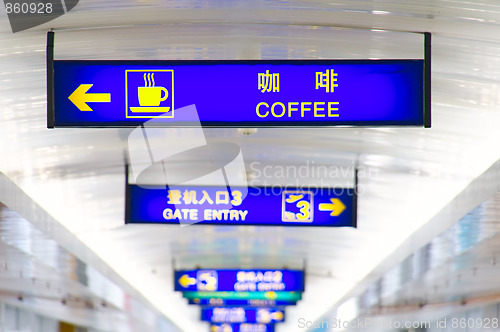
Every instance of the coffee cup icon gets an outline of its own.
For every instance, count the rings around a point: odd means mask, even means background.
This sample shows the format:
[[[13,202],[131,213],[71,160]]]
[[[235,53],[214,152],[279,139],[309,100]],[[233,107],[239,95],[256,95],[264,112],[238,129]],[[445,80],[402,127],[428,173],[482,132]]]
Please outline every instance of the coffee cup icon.
[[[155,107],[159,106],[161,102],[166,100],[169,95],[168,91],[165,87],[159,86],[155,86],[154,77],[154,73],[145,73],[144,76],[145,86],[141,87],[138,87],[138,97],[140,106],[145,107]],[[162,96],[163,92],[165,94]]]
[[[146,107],[151,106],[159,106],[161,102],[166,100],[169,94],[167,89],[163,87],[159,86],[153,87],[138,87],[138,97],[140,106]],[[164,92],[164,96],[162,98],[162,92]]]
[[[125,105],[127,118],[174,118],[174,92],[173,69],[161,69],[141,70],[131,69],[125,71]],[[155,78],[159,78],[158,85],[155,84]],[[160,76],[155,77],[155,74]]]

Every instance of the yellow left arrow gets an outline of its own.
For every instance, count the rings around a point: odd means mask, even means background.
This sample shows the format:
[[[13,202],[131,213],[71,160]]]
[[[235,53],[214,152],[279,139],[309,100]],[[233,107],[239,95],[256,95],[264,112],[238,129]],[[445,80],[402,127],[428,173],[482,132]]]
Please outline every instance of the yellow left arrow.
[[[94,111],[86,104],[89,102],[111,102],[111,93],[86,93],[94,84],[82,84],[67,98],[81,111]]]
[[[198,279],[189,277],[189,275],[185,274],[186,275],[182,275],[179,279],[179,283],[182,287],[186,288],[192,285],[195,285]]]

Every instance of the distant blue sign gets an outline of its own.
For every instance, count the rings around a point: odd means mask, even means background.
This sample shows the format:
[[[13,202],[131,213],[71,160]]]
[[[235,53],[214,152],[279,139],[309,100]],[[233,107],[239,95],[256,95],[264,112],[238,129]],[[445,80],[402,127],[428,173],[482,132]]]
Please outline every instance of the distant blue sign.
[[[192,104],[196,105],[201,126],[259,127],[272,126],[376,126],[383,125],[406,126],[430,126],[424,120],[427,115],[430,119],[430,108],[424,105],[424,60],[278,60],[156,61],[74,61],[56,60],[53,65],[53,86],[49,86],[49,106],[54,101],[54,107],[48,109],[48,127],[83,127],[87,126],[106,127],[135,127],[151,119],[157,119],[161,126],[199,126],[198,120],[175,110]]]
[[[274,292],[293,291],[304,292],[304,272],[296,270],[218,270],[205,269],[201,270],[189,270],[175,271],[175,291],[210,291],[208,292],[223,291],[252,292]]]
[[[203,307],[201,311],[201,321],[208,321],[214,323],[248,323],[271,324],[284,322],[285,314],[283,309],[275,308],[255,308],[233,307]]]
[[[260,324],[244,323],[239,324],[211,324],[210,328],[210,332],[274,332],[275,328],[274,324]]]
[[[215,298],[210,298],[208,299],[197,299],[189,300],[188,304],[192,305],[211,306],[225,306],[256,307],[275,307],[277,306],[282,307],[295,305],[298,303],[295,301],[273,300],[238,300]]]
[[[286,188],[264,187],[234,188],[230,193],[227,188],[203,186],[196,187],[190,186],[175,186],[175,190],[162,186],[150,186],[146,188],[136,185],[128,185],[126,204],[126,223],[156,223],[171,224],[184,223],[236,225],[306,226],[356,227],[356,196],[354,188]],[[245,197],[241,194],[249,189]]]

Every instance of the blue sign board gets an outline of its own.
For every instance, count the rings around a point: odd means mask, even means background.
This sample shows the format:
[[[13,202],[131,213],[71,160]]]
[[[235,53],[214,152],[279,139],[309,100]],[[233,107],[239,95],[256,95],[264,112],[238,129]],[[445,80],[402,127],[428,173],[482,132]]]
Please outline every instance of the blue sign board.
[[[292,301],[296,302],[302,299],[302,292],[285,291],[281,291],[275,292],[276,291],[262,292],[248,292],[226,291],[213,291],[215,292],[207,291],[185,291],[181,293],[183,297],[189,300],[206,299],[240,300],[263,300],[286,301]]]
[[[294,226],[303,226],[356,227],[356,194],[354,188],[294,188],[262,187],[234,188],[229,192],[227,188],[204,186],[175,186],[175,190],[164,186],[152,186],[144,187],[129,184],[127,189],[126,208],[126,223],[151,223],[174,224],[181,223],[194,224],[251,225]]]
[[[223,291],[252,292],[263,292],[304,291],[304,272],[297,270],[221,270],[206,269],[202,270],[187,270],[175,271],[175,291],[210,291],[208,292]]]
[[[282,322],[284,322],[285,316],[284,310],[280,308],[256,308],[234,307],[202,307],[201,314],[201,321],[208,321],[214,323],[248,323],[271,324]]]
[[[403,60],[254,60],[152,61],[79,61],[59,60],[53,61],[53,73],[48,69],[49,80],[48,127],[135,127],[154,118],[158,125],[168,127],[199,126],[230,127],[303,126],[430,126],[430,106],[424,95],[429,90],[426,85],[430,83],[430,77],[423,74],[430,68],[423,59]],[[199,119],[176,110],[195,104]]]
[[[210,332],[274,332],[275,328],[274,324],[242,323],[238,324],[210,324]]]
[[[274,307],[279,306],[281,307],[295,305],[298,303],[295,301],[273,300],[239,300],[231,299],[211,298],[206,299],[190,299],[187,303],[191,305],[212,306],[234,306],[257,307]]]

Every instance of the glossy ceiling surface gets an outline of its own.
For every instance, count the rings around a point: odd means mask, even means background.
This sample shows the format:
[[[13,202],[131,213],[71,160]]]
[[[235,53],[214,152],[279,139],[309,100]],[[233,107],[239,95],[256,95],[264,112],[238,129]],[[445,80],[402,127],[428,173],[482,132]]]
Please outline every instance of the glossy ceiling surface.
[[[329,314],[339,303],[373,282],[498,191],[498,179],[480,181],[483,172],[498,172],[498,168],[490,169],[500,157],[500,57],[500,5],[495,1],[200,1],[108,1],[84,0],[64,16],[41,26],[13,34],[4,11],[0,13],[0,171],[52,217],[50,222],[30,220],[31,206],[17,202],[11,189],[1,188],[0,201],[40,228],[48,230],[57,242],[103,273],[111,268],[118,284],[162,314],[181,330],[190,332],[207,330],[208,326],[199,321],[199,308],[189,306],[173,289],[173,269],[194,267],[259,268],[306,268],[306,292],[297,307],[287,309],[287,322],[278,327],[278,331],[304,331],[296,325],[299,317],[315,320]],[[124,196],[125,172],[132,129],[46,128],[46,82],[45,53],[46,31],[55,29],[55,59],[303,59],[423,58],[423,36],[415,32],[432,31],[432,128],[261,128],[257,130],[221,129],[204,129],[205,138],[212,142],[232,142],[240,146],[246,169],[240,175],[252,185],[351,185],[354,167],[359,169],[358,228],[312,228],[151,225],[124,225]],[[198,138],[188,129],[175,131],[175,136],[187,145]],[[181,167],[203,166],[204,160],[193,159],[179,161]],[[51,222],[65,229],[67,233],[51,232]],[[498,221],[497,212],[491,219]]]

